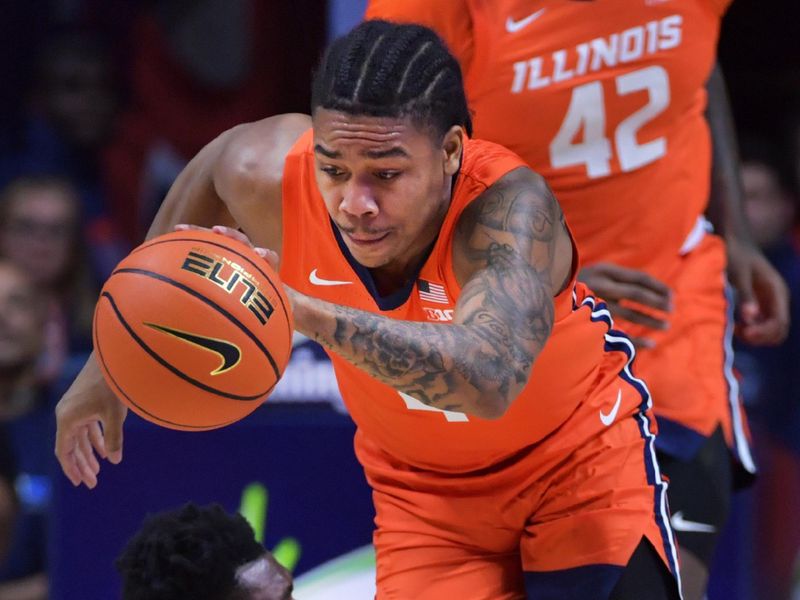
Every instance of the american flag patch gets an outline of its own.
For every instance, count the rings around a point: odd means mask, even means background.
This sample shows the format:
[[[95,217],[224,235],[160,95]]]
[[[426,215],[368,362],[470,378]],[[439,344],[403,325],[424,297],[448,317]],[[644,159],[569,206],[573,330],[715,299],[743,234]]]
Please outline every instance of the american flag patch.
[[[450,304],[444,286],[424,280],[418,279],[417,285],[421,300],[434,303],[443,304]]]

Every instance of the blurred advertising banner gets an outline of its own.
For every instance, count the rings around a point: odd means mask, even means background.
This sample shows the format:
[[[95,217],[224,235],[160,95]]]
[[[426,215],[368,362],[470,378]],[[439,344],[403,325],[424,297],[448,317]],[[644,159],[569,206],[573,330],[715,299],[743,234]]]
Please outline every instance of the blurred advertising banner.
[[[269,403],[327,403],[335,410],[343,413],[347,412],[339,392],[332,365],[324,351],[319,345],[301,334],[295,333],[293,340],[293,348],[291,358],[286,370],[269,399]]]

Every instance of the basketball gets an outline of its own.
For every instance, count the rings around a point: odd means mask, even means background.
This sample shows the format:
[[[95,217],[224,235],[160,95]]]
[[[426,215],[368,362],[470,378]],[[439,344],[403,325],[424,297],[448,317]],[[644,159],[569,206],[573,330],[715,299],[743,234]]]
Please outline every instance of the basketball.
[[[163,235],[142,244],[121,261],[103,287],[94,313],[93,334],[95,353],[106,381],[121,401],[143,418],[167,428],[195,431],[218,428],[236,422],[255,410],[268,396],[283,373],[290,356],[293,325],[290,306],[277,273],[251,247],[223,235],[205,231],[180,231]]]

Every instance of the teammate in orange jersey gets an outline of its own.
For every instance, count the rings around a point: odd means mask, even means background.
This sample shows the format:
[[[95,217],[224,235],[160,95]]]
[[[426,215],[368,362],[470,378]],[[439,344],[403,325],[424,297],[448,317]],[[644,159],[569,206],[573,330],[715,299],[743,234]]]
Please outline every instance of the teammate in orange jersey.
[[[458,64],[431,29],[368,21],[330,47],[314,80],[311,116],[286,115],[236,127],[209,144],[192,160],[173,186],[149,233],[156,236],[183,222],[205,227],[223,223],[219,230],[235,237],[239,227],[258,246],[280,250],[280,274],[290,294],[297,329],[329,348],[344,399],[358,427],[355,449],[375,494],[378,598],[385,599],[677,599],[677,554],[668,521],[665,489],[655,457],[650,398],[645,384],[632,373],[633,343],[611,328],[608,309],[576,281],[578,255],[558,205],[546,185],[511,152],[495,144],[469,139],[471,123]],[[95,487],[99,465],[94,453],[119,463],[124,410],[101,380],[92,359],[58,405],[57,456],[71,482]],[[262,249],[258,251],[277,265],[277,255]]]
[[[720,20],[730,0],[629,0],[616,2],[557,0],[371,0],[366,17],[420,23],[438,30],[461,63],[477,138],[495,141],[515,151],[549,183],[564,210],[586,265],[578,276],[606,301],[621,327],[646,349],[637,357],[637,370],[650,384],[659,425],[658,449],[670,484],[670,504],[682,551],[682,569],[687,599],[702,598],[717,534],[727,518],[734,457],[745,473],[754,471],[735,379],[731,371],[731,305],[725,293],[726,242],[729,275],[738,295],[741,336],[750,343],[776,343],[786,335],[788,320],[787,289],[747,235],[740,206],[741,196],[724,86],[718,71],[712,74]],[[714,139],[714,188],[709,212],[718,235],[712,234],[704,216],[709,198],[712,163],[709,122]],[[708,84],[708,123],[704,116]]]

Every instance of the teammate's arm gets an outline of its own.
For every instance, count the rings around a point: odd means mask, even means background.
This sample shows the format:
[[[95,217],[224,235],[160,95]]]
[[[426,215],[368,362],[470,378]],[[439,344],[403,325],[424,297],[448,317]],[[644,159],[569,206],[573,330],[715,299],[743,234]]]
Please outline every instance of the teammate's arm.
[[[743,193],[739,172],[739,162],[733,123],[724,81],[720,68],[717,64],[707,84],[708,98],[707,116],[713,140],[713,164],[711,193],[708,215],[717,232],[724,237],[727,246],[729,279],[737,292],[740,323],[737,327],[737,333],[745,342],[753,344],[778,344],[787,336],[789,323],[789,304],[787,287],[778,273],[769,263],[751,238],[743,208]]]
[[[561,210],[543,180],[527,169],[518,169],[504,177],[475,200],[460,219],[453,251],[455,273],[463,283],[452,325],[400,321],[293,293],[295,327],[381,381],[433,407],[467,413],[486,418],[500,418],[526,384],[533,363],[551,332],[554,318],[553,291],[569,277],[571,252],[561,258],[555,271],[557,236],[566,235],[561,219]]]

